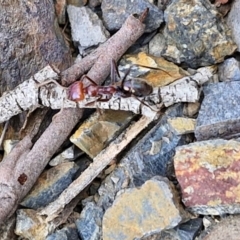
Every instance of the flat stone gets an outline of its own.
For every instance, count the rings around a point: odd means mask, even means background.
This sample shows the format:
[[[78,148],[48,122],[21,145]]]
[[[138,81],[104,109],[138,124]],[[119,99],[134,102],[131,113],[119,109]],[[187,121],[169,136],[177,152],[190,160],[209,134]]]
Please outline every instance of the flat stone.
[[[129,15],[134,14],[139,14],[143,13],[146,9],[147,8],[149,8],[149,12],[144,22],[146,25],[145,32],[151,32],[157,29],[163,21],[163,12],[156,6],[152,4],[147,0],[138,0],[136,5],[136,2],[131,0],[120,0],[122,1],[114,0],[103,0],[101,5],[103,17],[103,20],[106,27],[109,31],[115,31],[121,28],[121,27]]]
[[[147,54],[143,52],[139,52],[141,53],[125,55],[120,62],[119,69],[120,71],[124,72],[128,71],[131,65],[131,70],[128,77],[135,77],[143,78],[154,87],[159,87],[163,86],[168,85],[176,80],[184,77],[189,75],[188,72],[179,67],[173,63],[168,61],[161,57],[155,57],[151,55]]]
[[[70,185],[72,181],[73,177],[77,170],[77,164],[76,166],[74,162],[69,162],[67,163],[63,163],[57,166],[43,172],[40,176],[35,184],[31,190],[21,203],[21,205],[29,208],[36,209],[40,208],[45,206],[56,199],[62,192],[62,191]]]
[[[88,154],[93,159],[98,153],[104,149],[109,142],[111,140],[118,135],[120,131],[124,129],[130,122],[134,115],[130,112],[124,111],[116,111],[108,110],[101,114],[96,112],[81,125],[75,133],[71,136],[70,141],[83,151]]]
[[[103,239],[106,240],[110,239],[127,240],[137,239],[153,233],[160,232],[164,229],[174,227],[186,217],[183,210],[180,206],[177,195],[172,184],[165,178],[156,177],[146,182],[139,188],[127,189],[117,197],[112,206],[105,213],[103,219]]]
[[[164,35],[166,39],[166,46],[163,52],[162,56],[173,62],[178,64],[183,63],[189,67],[194,68],[201,66],[206,66],[222,62],[226,56],[231,55],[237,48],[237,47],[232,38],[230,29],[218,13],[215,8],[210,2],[203,0],[194,0],[190,2],[183,0],[173,0],[166,9],[164,13],[166,24],[164,31]]]
[[[218,68],[219,70],[219,80],[222,81],[239,81],[240,79],[240,65],[239,61],[238,61],[234,58],[228,58],[230,59],[226,59],[223,63],[220,64]]]
[[[232,140],[229,141],[220,139],[212,140],[192,143],[188,145],[182,146],[176,148],[176,153],[174,157],[174,164],[176,176],[182,190],[182,201],[189,210],[195,213],[206,215],[212,215],[233,214],[240,213],[240,177],[239,173],[240,165],[240,142]]]
[[[177,133],[177,134],[181,135],[184,134],[193,133],[195,128],[196,122],[196,121],[197,120],[188,118],[180,117],[176,117],[178,118],[169,119],[168,122],[170,125],[170,126],[174,128]]]
[[[78,45],[80,52],[90,47],[97,46],[101,43],[105,42],[108,38],[110,35],[103,25],[101,20],[98,17],[90,8],[86,7],[77,7],[70,5],[68,5],[67,10],[69,16],[69,20],[71,25],[71,29],[72,37],[73,41]]]
[[[239,26],[240,18],[240,14],[239,16],[240,8],[240,2],[239,0],[235,0],[232,5],[231,8],[231,9],[227,17],[227,22],[231,29],[233,38],[236,43],[238,47],[238,51],[240,51],[240,24]]]
[[[201,106],[198,117],[195,131],[195,135],[198,141],[202,140],[206,140],[212,138],[230,138],[235,135],[239,133],[240,127],[240,107],[239,109],[240,101],[240,97],[239,93],[240,89],[240,81],[232,81],[230,82],[225,82],[210,84],[203,88],[204,95],[204,99]]]

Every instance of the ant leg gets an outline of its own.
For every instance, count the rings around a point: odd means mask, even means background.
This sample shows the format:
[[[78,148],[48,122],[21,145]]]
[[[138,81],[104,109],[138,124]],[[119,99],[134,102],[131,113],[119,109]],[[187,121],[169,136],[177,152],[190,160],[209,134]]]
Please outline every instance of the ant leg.
[[[153,109],[151,106],[145,103],[134,95],[132,95],[132,97],[139,101],[139,102],[149,108],[153,111],[155,112],[159,112],[160,110]],[[162,102],[161,107],[163,104]]]
[[[7,129],[9,124],[9,119],[5,124],[1,134],[0,141],[0,149],[2,147],[3,141],[6,134]]]
[[[116,74],[119,79],[120,77],[120,76],[117,66],[116,62],[113,58],[112,60],[111,63],[111,74],[110,79],[111,77],[111,83],[114,84],[116,83]]]
[[[55,80],[54,79],[50,79],[50,80],[45,81],[41,83],[37,83],[37,87],[45,86],[46,85],[50,83],[53,83],[60,87],[67,89],[67,87],[64,87]],[[35,81],[37,82],[36,79]]]
[[[67,87],[65,87],[58,83],[56,80],[52,79],[42,82],[41,83],[36,80],[34,76],[33,75],[33,79],[36,83],[38,88],[46,85],[50,83],[53,83],[62,88],[67,89]]]
[[[131,66],[125,74],[121,82],[121,88],[124,89],[124,83],[126,80],[127,75],[128,76],[130,72],[132,67]]]

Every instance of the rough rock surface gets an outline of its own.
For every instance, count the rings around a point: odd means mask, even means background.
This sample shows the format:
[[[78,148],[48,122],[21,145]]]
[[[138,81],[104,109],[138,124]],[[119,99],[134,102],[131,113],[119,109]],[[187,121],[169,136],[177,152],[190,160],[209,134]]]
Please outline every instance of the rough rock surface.
[[[158,8],[147,0],[120,0],[122,1],[116,0],[103,0],[101,5],[103,16],[104,23],[106,27],[109,31],[115,31],[119,29],[130,14],[137,14],[141,13],[147,8],[149,8],[149,13],[145,21],[144,22],[146,25],[145,32],[151,32],[157,29],[163,21],[163,12]]]
[[[188,145],[179,147],[176,148],[176,153],[174,157],[174,164],[176,176],[182,190],[182,201],[188,209],[198,214],[213,215],[219,215],[229,213],[231,214],[240,213],[240,177],[239,173],[240,165],[240,142],[232,140],[228,140],[217,139],[213,140],[192,143]]]
[[[108,39],[109,35],[108,31],[107,31],[103,25],[101,20],[98,17],[96,13],[95,13],[90,9],[86,7],[77,7],[70,5],[68,5],[67,10],[72,31],[72,38],[75,43],[78,47],[80,52],[85,49],[99,45],[99,43],[103,43],[104,42]]]
[[[215,8],[209,1],[201,0],[186,1],[184,0],[173,0],[171,4],[167,8],[164,13],[166,24],[164,32],[166,39],[166,47],[163,52],[163,56],[172,61],[179,64],[183,63],[190,67],[195,68],[201,66],[205,66],[221,62],[223,61],[225,56],[230,55],[235,51],[237,47],[235,43],[233,42],[230,29],[217,12]]]
[[[105,213],[103,219],[103,240],[110,240],[114,239],[123,240],[130,240],[153,234],[153,233],[160,232],[164,229],[173,228],[186,217],[183,210],[180,206],[177,193],[172,184],[165,178],[157,178],[157,177],[145,182],[140,188],[127,189],[117,197],[112,206]]]
[[[44,67],[49,63],[56,65],[60,69],[68,67],[71,61],[70,52],[65,43],[59,28],[55,21],[53,1],[49,0],[45,1],[8,1],[0,0],[1,9],[0,10],[0,69],[0,96],[4,91],[12,89],[25,80],[30,78],[35,73]]]
[[[206,140],[212,138],[230,138],[238,135],[240,127],[240,123],[239,119],[240,115],[239,109],[240,101],[239,91],[240,91],[240,81],[231,81],[229,82],[225,82],[210,84],[203,88],[204,94],[204,99],[201,106],[197,120],[195,131],[195,135],[198,140]]]

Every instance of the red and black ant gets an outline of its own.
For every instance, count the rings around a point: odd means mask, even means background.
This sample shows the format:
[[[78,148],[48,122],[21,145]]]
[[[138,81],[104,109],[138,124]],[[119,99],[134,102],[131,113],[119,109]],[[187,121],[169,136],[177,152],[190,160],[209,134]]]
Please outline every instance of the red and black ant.
[[[76,82],[70,86],[69,91],[69,99],[73,101],[80,101],[84,100],[86,95],[90,97],[98,97],[96,101],[107,101],[112,98],[113,95],[124,98],[130,97],[134,97],[142,103],[143,102],[137,98],[147,96],[152,93],[153,89],[151,85],[144,81],[139,79],[134,79],[134,78],[127,80],[126,79],[131,69],[130,67],[126,73],[121,81],[120,86],[118,86],[115,84],[109,86],[99,86],[91,79],[85,75],[81,78],[81,80]],[[115,83],[116,77],[116,73],[120,79],[120,75],[116,65],[116,61],[112,60],[111,67],[111,80]],[[92,83],[85,88],[82,81],[85,77]],[[144,103],[144,105],[149,106]]]

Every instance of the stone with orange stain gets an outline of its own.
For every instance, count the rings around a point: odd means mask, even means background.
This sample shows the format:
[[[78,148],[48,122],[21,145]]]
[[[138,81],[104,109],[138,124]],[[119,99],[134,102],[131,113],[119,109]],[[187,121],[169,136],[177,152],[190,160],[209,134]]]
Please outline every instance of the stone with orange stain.
[[[119,134],[121,130],[122,130],[127,126],[134,116],[131,112],[123,111],[119,111],[107,110],[100,114],[97,112],[94,114],[83,123],[70,138],[70,141],[83,151],[93,158],[101,151],[105,148],[107,144]]]
[[[164,229],[172,228],[185,219],[185,220],[189,218],[189,214],[184,211],[180,204],[177,192],[167,178],[155,177],[148,181],[139,188],[135,188],[126,190],[120,195],[116,199],[112,206],[105,213],[103,220],[103,240],[117,239],[126,240],[138,239],[145,236],[160,232]]]
[[[129,63],[131,64],[132,68],[130,75],[134,77],[140,77],[144,79],[154,87],[159,87],[167,85],[175,81],[176,80],[189,75],[187,72],[173,63],[168,61],[163,58],[159,57],[155,57],[147,54],[143,52],[139,52],[141,53],[131,55],[127,55],[122,59],[120,64],[123,65],[128,65],[125,63]],[[119,66],[120,71],[124,67],[120,66]]]
[[[228,140],[230,141],[218,139],[206,141],[198,142],[183,146],[177,148],[174,158],[174,163],[176,175],[182,190],[182,196],[185,206],[195,213],[216,215],[228,213],[232,214],[236,213],[240,213],[240,173],[239,175],[240,167],[240,142],[233,140]]]

